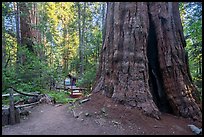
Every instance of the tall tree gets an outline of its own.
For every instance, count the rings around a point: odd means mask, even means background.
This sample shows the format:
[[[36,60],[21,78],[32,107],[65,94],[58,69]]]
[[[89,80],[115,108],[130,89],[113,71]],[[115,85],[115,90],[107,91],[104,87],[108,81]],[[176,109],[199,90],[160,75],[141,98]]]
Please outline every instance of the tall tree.
[[[14,2],[15,11],[17,11],[15,13],[16,17],[15,15],[16,23],[16,33],[17,43],[20,44],[21,44],[20,33],[20,21],[19,10],[19,6],[18,2]]]
[[[82,77],[84,69],[84,64],[83,66],[84,58],[83,52],[84,46],[84,36],[85,20],[85,16],[84,18],[85,13],[82,13],[85,12],[85,3],[84,1],[83,7],[84,7],[83,11],[81,10],[81,6],[80,2],[77,2],[78,12],[78,22],[79,38],[79,51],[80,67],[80,77]],[[82,18],[82,22],[81,24],[81,20]]]
[[[82,64],[81,69],[81,76],[84,72],[84,61],[85,63],[84,58],[85,44],[85,27],[86,13],[86,2],[83,2],[83,10],[82,14],[83,12],[82,16],[83,14],[82,19],[82,34],[81,35],[82,39],[81,43],[82,41],[81,46],[81,60],[80,60]]]
[[[17,46],[17,60],[16,61],[17,65],[17,69],[16,69],[18,73],[19,69],[18,68],[19,64],[23,63],[22,62],[21,57],[19,51],[20,53],[19,49],[21,45],[20,30],[20,17],[19,8],[19,4],[20,3],[16,2],[14,4],[16,8],[16,17],[15,15],[16,23],[16,32]]]
[[[28,5],[32,3],[20,2],[19,5],[19,9],[21,13],[20,18],[21,34],[21,44],[26,46],[29,50],[29,51],[34,52],[33,43],[32,27],[31,26],[32,22],[31,24],[31,14],[28,6],[30,6]]]
[[[105,40],[102,49],[99,66],[97,74],[96,82],[92,92],[99,92],[123,104],[142,109],[145,114],[155,117],[159,119],[160,111],[171,113],[185,117],[189,117],[201,121],[202,117],[201,111],[197,103],[197,99],[195,95],[197,91],[189,77],[188,68],[184,48],[186,43],[184,39],[182,27],[179,14],[178,3],[174,2],[148,2],[122,3],[118,2],[112,3],[109,2],[107,6],[107,16]]]
[[[79,37],[79,51],[80,65],[80,76],[82,76],[82,61],[81,63],[82,57],[82,50],[81,52],[82,42],[81,29],[81,20],[80,22],[81,18],[81,9],[80,4],[81,3],[77,2],[78,14],[78,23]]]
[[[5,27],[4,23],[5,13],[4,15],[6,8],[6,4],[4,3],[2,3],[2,69],[4,67],[5,63],[6,54],[5,39]]]
[[[106,4],[107,3],[103,2],[102,7],[102,38],[104,42],[105,34],[105,8]]]

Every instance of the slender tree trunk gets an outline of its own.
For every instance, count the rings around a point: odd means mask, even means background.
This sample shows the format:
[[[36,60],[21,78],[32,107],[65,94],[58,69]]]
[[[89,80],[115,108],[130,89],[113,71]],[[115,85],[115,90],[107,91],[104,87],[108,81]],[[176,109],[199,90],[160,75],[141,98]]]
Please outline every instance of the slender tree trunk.
[[[21,64],[22,63],[21,56],[19,52],[20,52],[19,49],[21,45],[20,30],[20,19],[19,10],[19,6],[18,2],[15,3],[16,9],[16,14],[15,19],[16,17],[16,32],[17,46],[17,60],[16,61],[17,65],[17,69],[16,70],[18,74],[19,69],[18,68],[19,64]]]
[[[40,56],[41,60],[44,60],[45,58],[45,43],[46,43],[44,39],[45,32],[44,31],[46,30],[42,29],[44,30],[38,29],[38,44],[39,42],[42,47],[42,50],[40,52]],[[45,13],[45,11],[43,10],[42,13],[38,12],[40,11],[37,12],[36,21],[36,25],[38,26],[39,25],[43,22],[46,22],[40,17],[43,17]],[[42,6],[43,8],[44,9],[44,3],[42,3]],[[38,3],[36,6],[38,7]]]
[[[32,30],[33,34],[33,35],[35,39],[34,39],[37,43],[37,31],[36,24],[37,26],[36,21],[36,4],[34,1],[32,4],[33,8],[33,12],[32,16],[33,24],[32,22],[33,26],[36,26],[32,28],[33,32]]]
[[[84,69],[85,63],[84,65],[85,61],[84,62],[85,54],[84,56],[85,48],[85,28],[86,26],[85,25],[86,21],[85,23],[86,17],[86,2],[83,2],[83,12],[82,16],[83,14],[82,18],[83,16],[82,27],[82,61],[81,59],[82,65],[82,74],[84,73]]]
[[[6,46],[5,48],[6,44],[5,46],[6,41],[5,36],[5,29],[4,18],[2,15],[2,68],[3,68],[6,62],[5,59],[6,61]]]
[[[81,7],[79,2],[77,3],[78,9],[78,22],[79,36],[79,51],[80,65],[80,77],[82,77],[83,73],[83,35],[82,37],[83,31],[83,25],[81,28]]]
[[[63,55],[63,67],[65,74],[67,72],[68,68],[68,49],[69,51],[68,46],[66,46],[67,44],[67,38],[66,40],[67,34],[67,29],[66,24],[64,24],[66,22],[61,21],[63,22],[64,25],[63,32],[63,38],[64,36],[63,43],[64,48]]]
[[[96,82],[92,92],[99,92],[123,104],[142,109],[145,114],[158,118],[161,111],[192,118],[200,121],[202,118],[201,112],[196,102],[196,98],[194,95],[196,89],[190,80],[189,76],[187,63],[185,57],[184,47],[185,45],[178,7],[178,3],[166,2],[148,2],[122,3],[116,2],[114,3],[108,3],[107,10],[106,30],[105,39],[101,52],[100,62],[97,74]]]
[[[16,13],[16,17],[15,15],[16,21],[16,34],[17,40],[17,44],[21,45],[20,32],[20,23],[19,10],[18,2],[14,2],[16,3],[14,4],[16,8],[15,7]]]
[[[198,73],[200,77],[202,74],[202,61],[201,60],[198,62],[199,66],[198,64],[199,68],[199,73]]]

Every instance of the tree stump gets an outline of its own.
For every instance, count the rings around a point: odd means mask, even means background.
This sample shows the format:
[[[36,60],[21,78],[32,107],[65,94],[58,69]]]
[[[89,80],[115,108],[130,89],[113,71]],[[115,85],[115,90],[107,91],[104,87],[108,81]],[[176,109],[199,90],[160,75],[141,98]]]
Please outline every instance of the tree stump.
[[[9,107],[2,107],[2,126],[8,125],[13,123],[11,123],[10,115],[10,111]],[[20,113],[19,109],[15,108],[15,116],[14,114],[15,118],[15,123],[13,124],[20,123]]]
[[[9,107],[2,107],[2,126],[10,124],[9,123]]]

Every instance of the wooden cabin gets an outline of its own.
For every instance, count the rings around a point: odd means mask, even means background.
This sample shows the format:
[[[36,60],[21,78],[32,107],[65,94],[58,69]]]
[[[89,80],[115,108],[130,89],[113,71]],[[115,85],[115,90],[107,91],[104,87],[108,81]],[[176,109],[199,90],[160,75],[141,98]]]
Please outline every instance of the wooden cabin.
[[[68,75],[65,79],[64,82],[64,89],[70,89],[74,87],[76,87],[76,82],[77,78],[69,74]]]
[[[64,81],[64,89],[69,91],[71,93],[70,96],[70,97],[74,98],[78,98],[82,96],[83,94],[83,92],[81,92],[85,89],[83,88],[76,87],[76,84],[77,78],[69,74],[68,75],[67,77]]]

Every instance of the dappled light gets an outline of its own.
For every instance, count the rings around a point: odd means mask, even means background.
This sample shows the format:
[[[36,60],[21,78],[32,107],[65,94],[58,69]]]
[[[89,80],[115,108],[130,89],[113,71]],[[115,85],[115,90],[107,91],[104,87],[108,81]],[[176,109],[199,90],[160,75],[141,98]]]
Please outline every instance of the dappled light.
[[[183,135],[202,134],[202,2],[96,2],[2,2],[2,134],[25,135],[51,135],[80,135],[85,134],[116,135],[172,135],[176,134]]]

